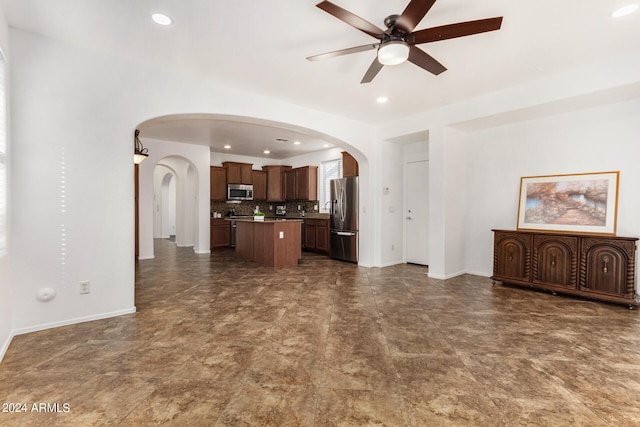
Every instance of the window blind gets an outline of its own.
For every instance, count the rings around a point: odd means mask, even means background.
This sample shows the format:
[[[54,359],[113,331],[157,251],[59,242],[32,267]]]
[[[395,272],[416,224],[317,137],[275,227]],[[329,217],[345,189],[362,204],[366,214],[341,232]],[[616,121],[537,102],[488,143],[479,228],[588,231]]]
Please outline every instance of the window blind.
[[[326,161],[321,163],[322,178],[322,182],[320,194],[320,211],[325,212],[329,212],[328,202],[330,199],[330,179],[337,179],[342,177],[342,159],[337,159],[335,160]]]

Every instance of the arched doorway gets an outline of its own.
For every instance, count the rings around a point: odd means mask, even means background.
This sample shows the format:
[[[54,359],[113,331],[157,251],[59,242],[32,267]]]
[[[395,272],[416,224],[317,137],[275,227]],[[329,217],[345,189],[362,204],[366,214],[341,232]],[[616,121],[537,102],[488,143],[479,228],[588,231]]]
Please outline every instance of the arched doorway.
[[[197,218],[198,181],[196,170],[189,160],[179,156],[166,156],[158,161],[154,168],[153,177],[153,206],[154,238],[173,238],[178,246],[186,247],[195,246],[196,242]]]
[[[161,164],[157,164],[154,173],[154,238],[162,238],[175,240],[176,234],[176,208],[177,196],[176,191],[177,179],[173,171],[167,167]]]

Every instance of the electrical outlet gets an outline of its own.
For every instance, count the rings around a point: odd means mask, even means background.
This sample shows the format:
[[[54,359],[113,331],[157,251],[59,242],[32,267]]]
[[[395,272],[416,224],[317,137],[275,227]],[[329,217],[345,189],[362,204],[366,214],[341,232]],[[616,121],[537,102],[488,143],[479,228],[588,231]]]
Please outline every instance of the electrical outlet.
[[[81,281],[80,284],[80,294],[89,294],[90,292],[90,282],[88,281]]]

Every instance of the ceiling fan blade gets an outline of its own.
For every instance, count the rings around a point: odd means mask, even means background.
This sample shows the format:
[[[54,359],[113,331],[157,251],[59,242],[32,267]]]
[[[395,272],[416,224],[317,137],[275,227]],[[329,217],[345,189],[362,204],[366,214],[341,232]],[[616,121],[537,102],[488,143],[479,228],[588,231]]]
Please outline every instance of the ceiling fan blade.
[[[410,50],[408,60],[414,64],[426,70],[435,75],[438,75],[447,69],[435,59],[420,49],[414,46],[410,46]]]
[[[369,44],[367,45],[360,46],[339,50],[325,53],[312,56],[306,58],[307,60],[312,61],[331,58],[351,54],[366,51],[378,48],[380,44]]]
[[[374,25],[354,14],[328,1],[323,1],[315,5],[319,8],[339,19],[357,29],[375,38],[380,39],[384,32],[384,31]]]
[[[434,4],[436,0],[411,0],[403,12],[398,18],[393,28],[397,28],[407,33],[407,34],[411,33],[424,17]]]
[[[472,35],[496,30],[500,29],[503,17],[490,18],[478,20],[463,22],[430,28],[414,32],[409,38],[408,42],[411,44],[418,44],[443,40]]]
[[[383,64],[382,64],[378,61],[376,57],[365,74],[360,83],[367,83],[371,82],[383,67]]]

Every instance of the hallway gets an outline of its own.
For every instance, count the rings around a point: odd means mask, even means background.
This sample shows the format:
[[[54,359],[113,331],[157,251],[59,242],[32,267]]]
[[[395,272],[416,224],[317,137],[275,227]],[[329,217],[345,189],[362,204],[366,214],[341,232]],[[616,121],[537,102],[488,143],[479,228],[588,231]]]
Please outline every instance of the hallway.
[[[178,248],[168,240],[155,240],[155,259],[137,263],[135,314],[58,328],[15,337],[0,368],[0,392],[4,403],[27,403],[27,413],[0,413],[1,426],[175,425],[180,426],[448,426],[640,426],[640,320],[637,312],[620,306],[558,296],[506,286],[493,286],[490,279],[468,275],[445,281],[426,278],[423,266],[401,265],[384,268],[365,268],[305,252],[299,266],[274,270],[236,259],[232,250],[194,256],[192,248]],[[56,412],[32,413],[33,404],[43,402]]]

